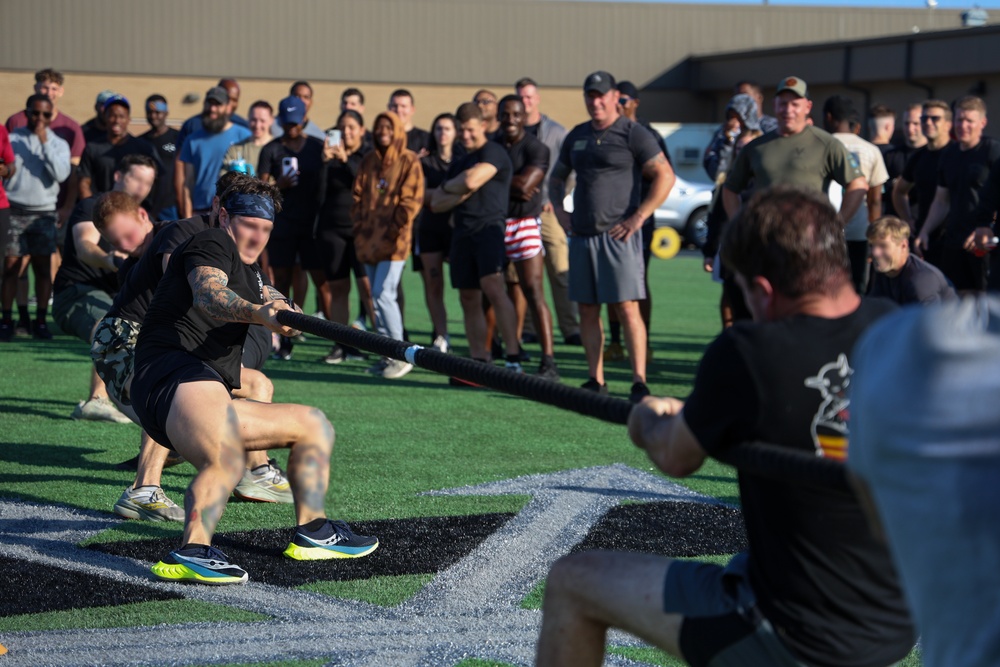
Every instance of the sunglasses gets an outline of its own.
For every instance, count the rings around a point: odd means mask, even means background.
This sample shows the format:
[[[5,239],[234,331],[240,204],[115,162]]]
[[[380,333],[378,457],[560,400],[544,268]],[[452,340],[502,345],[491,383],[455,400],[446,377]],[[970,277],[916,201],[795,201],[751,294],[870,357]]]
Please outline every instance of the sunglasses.
[[[922,115],[920,120],[926,122],[928,121],[936,124],[942,121],[945,118],[942,116],[938,116]]]
[[[622,106],[628,103],[633,99],[631,97],[623,95],[622,94],[619,98],[619,102]]]
[[[53,112],[49,111],[44,112],[39,110],[35,110],[31,109],[32,110],[27,110],[27,115],[34,117],[41,116],[47,119],[51,119],[53,116]]]

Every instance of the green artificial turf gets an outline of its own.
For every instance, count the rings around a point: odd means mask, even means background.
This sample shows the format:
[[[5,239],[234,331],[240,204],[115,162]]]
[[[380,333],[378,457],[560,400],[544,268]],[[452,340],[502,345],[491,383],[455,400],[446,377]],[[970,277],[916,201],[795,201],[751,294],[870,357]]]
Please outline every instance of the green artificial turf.
[[[397,606],[415,595],[435,577],[430,574],[417,575],[378,576],[361,580],[331,581],[317,582],[300,586],[299,589],[345,599],[358,600],[385,607]]]
[[[267,620],[268,616],[217,604],[188,599],[136,603],[117,606],[66,610],[4,617],[0,617],[0,633],[27,631],[107,628],[203,622],[247,622]]]

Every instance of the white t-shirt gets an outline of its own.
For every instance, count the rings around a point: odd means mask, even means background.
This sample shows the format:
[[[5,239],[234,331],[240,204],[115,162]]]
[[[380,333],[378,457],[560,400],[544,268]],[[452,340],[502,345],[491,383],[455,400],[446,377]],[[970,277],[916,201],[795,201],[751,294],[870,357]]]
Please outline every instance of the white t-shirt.
[[[880,188],[890,179],[880,151],[878,147],[852,133],[833,133],[834,137],[841,141],[858,162],[860,171],[868,182],[869,188],[876,187]],[[846,226],[845,231],[847,241],[866,241],[866,233],[868,226],[868,208],[864,202]],[[838,183],[831,182],[828,191],[828,195],[834,207],[839,209],[843,195],[843,189]]]

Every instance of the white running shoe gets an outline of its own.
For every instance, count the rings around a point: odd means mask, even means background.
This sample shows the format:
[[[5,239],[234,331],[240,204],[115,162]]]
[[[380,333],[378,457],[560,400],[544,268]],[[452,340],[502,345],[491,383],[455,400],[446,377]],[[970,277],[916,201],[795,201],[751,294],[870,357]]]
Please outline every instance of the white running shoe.
[[[172,521],[183,523],[185,518],[184,510],[170,499],[160,486],[144,486],[136,489],[130,486],[125,489],[113,508],[114,513],[125,518],[158,522]]]
[[[288,481],[283,472],[272,459],[265,465],[249,470],[245,470],[241,480],[234,490],[235,496],[245,501],[268,502],[289,504],[294,502],[293,495]]]

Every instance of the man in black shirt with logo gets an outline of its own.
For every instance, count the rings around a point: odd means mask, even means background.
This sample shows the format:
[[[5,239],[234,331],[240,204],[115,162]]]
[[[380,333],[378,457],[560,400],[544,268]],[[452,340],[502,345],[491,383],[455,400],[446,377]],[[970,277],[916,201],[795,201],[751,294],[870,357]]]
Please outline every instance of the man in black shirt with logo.
[[[541,186],[548,171],[550,155],[548,147],[538,139],[525,131],[525,110],[521,97],[509,94],[500,101],[498,141],[507,151],[512,164],[512,177],[507,217],[505,224],[505,246],[507,259],[514,264],[519,283],[511,286],[522,290],[539,336],[542,352],[538,375],[553,382],[560,379],[554,359],[553,327],[551,314],[546,301],[543,280],[544,265],[540,218],[543,205]]]
[[[987,121],[985,103],[978,97],[966,96],[955,102],[955,120],[954,129],[957,142],[943,149],[940,157],[938,186],[926,220],[915,245],[920,250],[925,251],[932,246],[930,239],[939,226],[944,225],[944,233],[941,242],[941,269],[958,291],[984,291],[987,285],[987,258],[972,253],[969,246],[977,226],[975,216],[979,204],[980,190],[987,181],[992,166],[1000,160],[1000,142],[983,134]]]
[[[156,220],[177,220],[176,202],[173,190],[174,170],[178,147],[179,131],[167,125],[168,109],[167,100],[161,95],[155,94],[148,97],[145,102],[146,119],[151,129],[138,137],[151,145],[155,149],[160,161],[162,170],[151,198],[153,205],[152,213]]]
[[[887,546],[873,535],[855,494],[739,472],[739,486],[750,549],[723,566],[633,553],[595,552],[570,555],[557,562],[547,580],[538,665],[598,665],[609,626],[624,629],[697,666],[721,664],[778,667],[881,667],[894,664],[908,654],[917,639]],[[726,264],[733,270],[755,320],[728,328],[706,349],[689,400],[648,398],[631,412],[628,434],[666,474],[680,478],[696,472],[707,459],[750,441],[764,441],[812,456],[843,460],[847,454],[852,349],[865,328],[894,307],[881,300],[862,301],[853,288],[842,223],[824,195],[782,185],[758,193],[740,215],[729,223],[722,246]]]
[[[284,555],[297,560],[361,557],[378,547],[377,539],[355,535],[345,523],[327,520],[324,508],[334,430],[322,412],[309,406],[262,403],[232,399],[232,391],[240,388],[240,360],[249,324],[256,322],[285,335],[296,333],[277,322],[276,313],[291,308],[286,297],[264,282],[258,262],[273,227],[278,191],[261,181],[252,192],[229,193],[221,202],[218,218],[221,227],[198,233],[175,250],[158,285],[138,336],[131,401],[142,425],[155,441],[174,449],[199,470],[185,494],[186,520],[182,546],[154,566],[153,573],[162,579],[221,584],[245,583],[248,574],[210,544],[229,496],[243,475],[245,452],[281,446],[290,447],[288,473],[294,495],[298,528]]]
[[[453,210],[453,235],[449,255],[452,286],[459,291],[470,355],[474,359],[485,361],[490,357],[486,344],[487,328],[482,306],[484,293],[494,308],[506,350],[506,367],[516,372],[523,371],[518,361],[520,349],[514,306],[506,292],[503,272],[506,261],[504,234],[512,176],[511,161],[503,147],[486,139],[484,117],[476,104],[469,102],[460,106],[456,113],[461,140],[468,154],[453,161],[448,180],[432,192],[429,205],[434,212]]]
[[[113,95],[104,102],[103,116],[106,127],[106,135],[99,140],[88,141],[80,163],[80,178],[79,185],[81,199],[112,190],[114,183],[114,174],[120,161],[126,156],[135,154],[150,157],[154,162],[158,176],[162,166],[155,149],[147,142],[128,133],[130,121],[130,103],[123,95]]]

